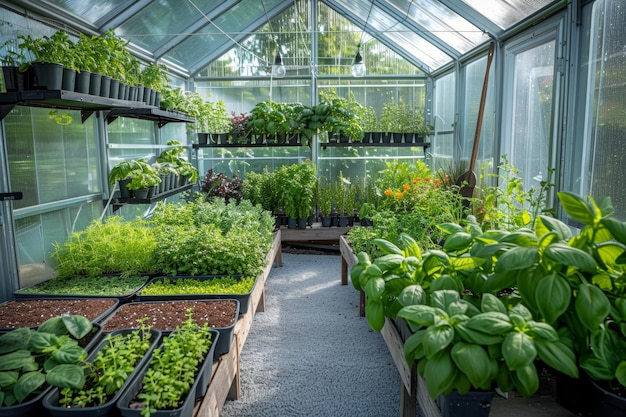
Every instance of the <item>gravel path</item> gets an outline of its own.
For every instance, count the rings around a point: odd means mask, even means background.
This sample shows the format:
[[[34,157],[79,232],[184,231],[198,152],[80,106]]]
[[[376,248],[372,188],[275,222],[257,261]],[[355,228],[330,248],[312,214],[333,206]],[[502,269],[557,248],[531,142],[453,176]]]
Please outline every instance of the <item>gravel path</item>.
[[[390,417],[399,415],[400,378],[381,335],[371,330],[364,318],[358,315],[358,294],[351,285],[340,286],[340,255],[306,255],[283,253],[283,267],[272,269],[266,284],[265,312],[257,313],[241,355],[241,400],[226,401],[221,417]]]

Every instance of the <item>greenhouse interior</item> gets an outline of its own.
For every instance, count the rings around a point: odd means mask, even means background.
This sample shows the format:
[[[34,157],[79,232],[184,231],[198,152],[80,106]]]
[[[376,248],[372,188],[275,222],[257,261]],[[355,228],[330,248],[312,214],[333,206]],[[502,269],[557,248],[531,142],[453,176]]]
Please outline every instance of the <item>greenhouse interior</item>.
[[[450,393],[489,392],[527,398],[542,390],[546,372],[557,381],[554,396],[565,416],[626,416],[626,196],[617,179],[626,173],[626,53],[626,3],[617,0],[0,0],[0,115],[0,307],[17,301],[92,298],[115,299],[119,309],[155,297],[147,290],[156,279],[163,286],[177,277],[226,276],[240,285],[250,276],[250,286],[195,290],[253,294],[250,300],[238,301],[240,327],[250,327],[255,310],[264,311],[264,279],[281,264],[283,249],[335,255],[338,285],[348,285],[369,330],[382,333],[401,380],[397,408],[382,414],[352,412],[320,415],[388,415],[479,416],[446,404]],[[227,366],[246,368],[217,341],[212,381],[197,399],[193,415],[220,415],[226,397],[233,399],[233,387],[208,406]],[[17,371],[0,379],[0,415],[11,410],[51,382],[44,376],[35,390],[18,391]],[[123,297],[90,291],[116,288]],[[41,326],[5,324],[0,329]],[[241,350],[245,336],[228,348]],[[144,417],[159,408],[145,405]],[[70,289],[53,292],[72,281]]]

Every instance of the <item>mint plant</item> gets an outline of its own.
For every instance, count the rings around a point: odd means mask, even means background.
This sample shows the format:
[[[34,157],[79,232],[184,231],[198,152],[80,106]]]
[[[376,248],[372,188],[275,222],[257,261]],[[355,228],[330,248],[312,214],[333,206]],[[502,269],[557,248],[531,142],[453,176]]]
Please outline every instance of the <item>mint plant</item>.
[[[160,295],[183,294],[245,294],[250,292],[254,285],[256,277],[252,276],[242,277],[239,279],[229,276],[225,276],[204,280],[193,278],[163,279],[155,281],[151,283],[141,290],[141,295]]]

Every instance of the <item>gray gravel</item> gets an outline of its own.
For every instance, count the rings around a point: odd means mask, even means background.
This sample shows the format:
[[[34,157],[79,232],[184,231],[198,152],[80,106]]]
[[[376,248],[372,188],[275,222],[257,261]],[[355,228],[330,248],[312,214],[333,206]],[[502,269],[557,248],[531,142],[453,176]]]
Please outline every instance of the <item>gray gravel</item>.
[[[241,355],[241,398],[236,401],[226,401],[221,417],[342,417],[383,417],[399,415],[400,378],[382,336],[370,329],[365,319],[358,315],[358,294],[351,284],[342,287],[340,283],[340,255],[307,255],[283,253],[283,267],[272,269],[266,284],[265,312],[257,313]]]

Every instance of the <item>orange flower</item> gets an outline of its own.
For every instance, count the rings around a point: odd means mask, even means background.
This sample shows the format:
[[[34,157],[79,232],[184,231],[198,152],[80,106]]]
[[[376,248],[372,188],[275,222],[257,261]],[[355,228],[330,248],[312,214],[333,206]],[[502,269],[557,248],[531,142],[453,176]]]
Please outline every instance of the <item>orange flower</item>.
[[[414,183],[420,182],[422,179],[423,178],[417,177],[414,179]]]
[[[388,196],[389,197],[393,195],[393,191],[390,189],[386,189],[384,192],[385,196]]]
[[[396,196],[397,199],[402,199],[404,195],[402,192],[397,192],[395,196]]]
[[[441,183],[442,182],[438,179],[434,179],[433,181],[434,185],[438,187]]]
[[[404,184],[403,187],[405,191],[409,191],[410,187],[408,184]]]
[[[430,177],[428,177],[424,178],[424,180],[428,182],[432,179]]]

